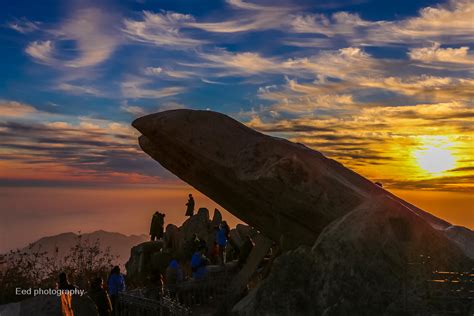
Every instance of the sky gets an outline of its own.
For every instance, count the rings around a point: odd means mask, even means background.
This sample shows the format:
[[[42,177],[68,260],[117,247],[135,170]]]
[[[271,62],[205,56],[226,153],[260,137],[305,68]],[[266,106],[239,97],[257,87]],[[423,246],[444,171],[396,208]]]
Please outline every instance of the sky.
[[[145,230],[148,215],[161,205],[176,223],[184,220],[182,209],[189,191],[196,193],[202,205],[213,209],[217,205],[180,181],[143,153],[136,144],[138,133],[129,125],[134,118],[158,111],[187,108],[222,112],[262,132],[302,143],[321,152],[415,204],[455,224],[474,228],[474,151],[473,147],[474,127],[474,0],[422,1],[337,0],[329,2],[304,0],[241,1],[142,0],[132,1],[40,1],[4,0],[0,12],[0,217],[0,250],[18,246],[46,234],[101,228],[128,233],[139,233]]]

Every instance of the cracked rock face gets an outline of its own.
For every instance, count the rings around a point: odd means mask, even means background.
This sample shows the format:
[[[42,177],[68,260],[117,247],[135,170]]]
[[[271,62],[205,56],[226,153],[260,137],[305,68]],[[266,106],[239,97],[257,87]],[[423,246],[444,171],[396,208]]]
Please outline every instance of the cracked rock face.
[[[132,125],[142,133],[139,141],[141,148],[164,167],[218,203],[238,217],[276,241],[286,238],[297,239],[299,244],[312,245],[319,234],[330,222],[347,214],[368,199],[387,192],[378,186],[323,155],[300,144],[296,144],[283,139],[267,136],[249,128],[225,115],[211,111],[173,110],[145,116],[134,121]]]

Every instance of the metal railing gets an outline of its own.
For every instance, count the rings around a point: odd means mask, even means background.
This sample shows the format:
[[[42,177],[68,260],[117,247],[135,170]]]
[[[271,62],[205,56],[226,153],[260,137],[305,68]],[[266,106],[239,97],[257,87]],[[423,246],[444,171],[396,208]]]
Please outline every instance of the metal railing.
[[[120,316],[150,316],[154,315],[167,316],[184,316],[191,315],[191,309],[179,303],[178,301],[166,296],[162,296],[157,299],[148,298],[135,294],[121,293],[120,292],[115,315]]]

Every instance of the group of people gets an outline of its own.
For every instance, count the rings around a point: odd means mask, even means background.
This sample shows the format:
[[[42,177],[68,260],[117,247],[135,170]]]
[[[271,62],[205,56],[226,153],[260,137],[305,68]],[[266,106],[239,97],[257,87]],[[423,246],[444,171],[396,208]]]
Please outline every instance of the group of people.
[[[150,227],[150,235],[151,241],[162,239],[164,234],[164,222],[165,214],[158,211],[156,211],[153,215]],[[188,197],[188,201],[186,204],[186,211],[185,215],[190,217],[194,215],[194,211],[195,203],[193,196],[190,193]]]
[[[195,280],[201,280],[207,277],[208,271],[208,265],[213,264],[223,265],[227,262],[228,244],[230,241],[230,227],[224,220],[220,224],[214,227],[214,237],[211,245],[208,245],[209,240],[209,236],[198,236],[195,232],[190,239],[186,240],[183,246],[183,251],[186,255],[179,260],[176,258],[171,259],[163,276],[165,288],[172,294],[176,292],[178,286],[184,279],[185,271]],[[152,241],[163,238],[163,228],[165,215],[159,212],[155,212],[151,222],[150,235]],[[246,237],[242,245],[238,251],[238,266],[242,267],[251,251],[253,247],[253,242],[250,237]],[[190,217],[194,216],[195,208],[195,202],[192,194],[189,194],[187,203],[185,204],[186,208],[185,215]]]
[[[119,293],[125,290],[125,281],[124,277],[121,273],[119,266],[114,266],[110,273],[107,281],[107,285],[105,285],[102,277],[96,277],[91,282],[89,291],[87,293],[89,297],[93,300],[97,308],[99,316],[109,316],[116,315],[117,305]],[[57,288],[63,290],[71,290],[77,288],[77,286],[70,283],[66,273],[60,273]],[[72,315],[72,297],[64,295],[61,298],[61,307],[64,315]]]
[[[215,236],[212,248],[207,245],[206,240],[194,234],[191,239],[187,241],[185,248],[188,249],[190,257],[184,264],[190,264],[193,279],[203,279],[207,274],[207,270],[206,266],[210,264],[225,264],[226,259],[225,254],[225,250],[229,239],[230,229],[229,225],[224,221],[215,227]],[[171,260],[168,266],[164,277],[166,286],[172,287],[177,283],[183,280],[183,272],[177,258]],[[152,218],[150,229],[150,235],[152,241],[163,238],[163,233],[164,219],[165,215],[159,212],[155,212]],[[195,202],[192,194],[189,194],[187,203],[185,204],[186,208],[185,215],[190,217],[194,216],[195,206]]]

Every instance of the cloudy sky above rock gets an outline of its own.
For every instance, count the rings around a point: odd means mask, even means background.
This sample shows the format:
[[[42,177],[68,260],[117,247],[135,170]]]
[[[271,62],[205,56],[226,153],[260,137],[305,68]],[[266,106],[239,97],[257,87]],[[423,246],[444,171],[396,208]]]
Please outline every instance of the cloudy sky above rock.
[[[474,84],[474,0],[416,1],[343,0],[337,1],[183,1],[30,1],[2,1],[0,15],[0,184],[4,187],[58,187],[132,185],[177,185],[178,181],[137,148],[136,133],[129,125],[135,117],[162,110],[179,108],[208,109],[225,113],[261,131],[306,144],[390,189],[463,193],[467,196],[474,191],[473,108]],[[463,203],[474,202],[465,196]]]

